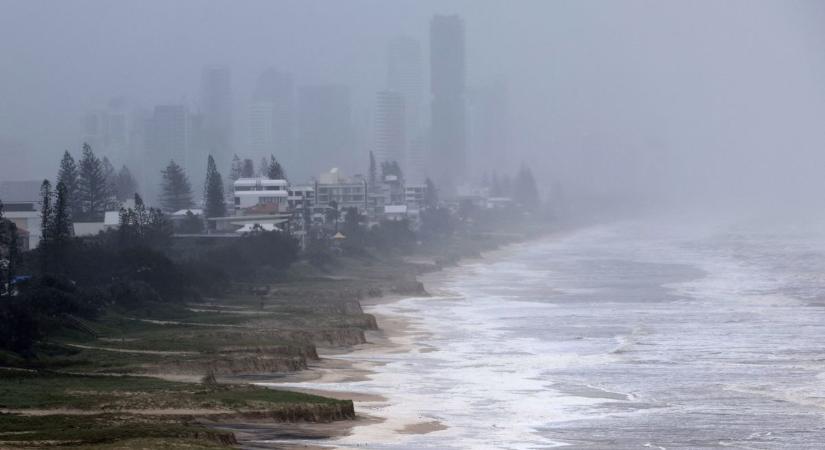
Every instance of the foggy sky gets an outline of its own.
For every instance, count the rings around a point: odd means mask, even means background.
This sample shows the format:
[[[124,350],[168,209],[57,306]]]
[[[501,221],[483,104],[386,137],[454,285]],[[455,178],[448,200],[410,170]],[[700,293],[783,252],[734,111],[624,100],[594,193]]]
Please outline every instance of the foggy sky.
[[[244,118],[254,79],[269,66],[294,73],[296,84],[343,83],[352,87],[355,122],[369,116],[376,91],[385,88],[387,41],[401,34],[416,37],[427,55],[429,18],[435,13],[460,13],[466,24],[468,87],[502,81],[508,85],[511,147],[503,166],[516,167],[522,160],[532,165],[544,187],[558,180],[569,195],[607,195],[632,200],[649,198],[700,203],[723,199],[760,204],[818,200],[825,197],[825,11],[814,1],[773,0],[597,1],[368,0],[326,1],[125,1],[91,0],[54,1],[0,0],[0,179],[53,178],[63,149],[80,150],[83,113],[121,95],[149,109],[158,103],[197,101],[200,71],[206,64],[227,64],[232,70],[236,122]],[[11,152],[18,147],[28,149],[25,156]],[[354,158],[365,159],[366,149]]]

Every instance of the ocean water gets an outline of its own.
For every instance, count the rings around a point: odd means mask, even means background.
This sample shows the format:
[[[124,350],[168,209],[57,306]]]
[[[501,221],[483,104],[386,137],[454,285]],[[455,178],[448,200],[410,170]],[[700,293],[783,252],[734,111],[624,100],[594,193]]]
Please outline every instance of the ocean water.
[[[374,307],[373,313],[403,317],[411,322],[410,352],[369,352],[339,357],[378,364],[369,381],[323,385],[304,383],[302,387],[382,394],[388,401],[357,403],[357,411],[386,418],[384,422],[357,427],[351,436],[323,443],[343,448],[402,449],[428,448],[451,449],[637,448],[772,448],[825,449],[825,235],[817,228],[773,227],[768,231],[729,224],[708,225],[647,221],[596,226],[512,247],[487,258],[429,276],[424,282],[437,294]],[[425,434],[398,433],[409,422],[440,423],[445,429]]]

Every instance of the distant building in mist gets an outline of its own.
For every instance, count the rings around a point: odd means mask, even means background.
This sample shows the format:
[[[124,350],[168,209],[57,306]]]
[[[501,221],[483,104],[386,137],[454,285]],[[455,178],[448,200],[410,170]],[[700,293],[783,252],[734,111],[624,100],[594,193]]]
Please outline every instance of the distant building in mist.
[[[200,104],[203,117],[203,127],[206,146],[206,151],[214,156],[219,167],[223,167],[230,162],[233,151],[232,145],[233,141],[231,76],[229,67],[218,65],[204,67],[202,72],[201,83],[201,95]]]
[[[426,133],[421,133],[409,142],[407,164],[405,174],[406,181],[413,184],[423,184],[428,176],[430,169],[428,163],[428,155],[430,155],[430,142]]]
[[[393,91],[381,91],[377,94],[375,114],[375,123],[374,154],[379,167],[381,163],[389,161],[397,161],[404,171],[406,167],[406,151],[408,143],[406,136],[405,102],[403,94]]]
[[[350,92],[347,86],[331,84],[300,87],[298,94],[298,148],[295,160],[298,176],[310,176],[320,172],[332,165],[341,166],[347,169],[361,168],[354,160],[354,134],[351,113]]]
[[[292,165],[294,158],[295,136],[295,98],[293,80],[290,74],[267,68],[259,77],[256,83],[249,109],[249,154],[245,155],[258,162],[261,157],[268,157],[273,154],[278,160],[287,165]]]
[[[431,107],[431,120],[432,172],[439,187],[447,194],[453,193],[456,185],[463,181],[466,169],[465,77],[465,48],[464,25],[462,19],[456,15],[435,15],[430,23],[430,57],[432,102]]]
[[[426,154],[417,153],[425,150],[422,145],[415,145],[416,140],[420,143],[423,138],[423,120],[424,80],[422,55],[420,43],[415,39],[408,37],[398,37],[389,42],[387,58],[387,89],[400,93],[403,97],[405,109],[406,160],[398,162],[405,167],[405,176],[423,180],[426,172]]]
[[[188,129],[188,108],[183,105],[159,105],[154,108],[149,125],[149,133],[147,141],[148,151],[148,160],[164,167],[170,160],[174,160],[183,166],[186,160],[189,136]]]
[[[468,171],[475,174],[490,173],[496,171],[500,173],[510,172],[516,170],[516,166],[508,166],[504,163],[509,160],[509,130],[508,97],[506,85],[501,81],[487,86],[471,88],[468,93]]]
[[[201,183],[206,169],[207,151],[206,136],[203,129],[204,119],[202,115],[190,112],[188,106],[177,104],[155,106],[145,125],[146,130],[145,155],[142,171],[138,171],[142,191],[151,196],[156,193],[161,180],[160,172],[166,167],[171,159],[184,168],[195,189]]]
[[[86,113],[83,120],[83,141],[89,144],[95,152],[102,156],[106,156],[115,163],[128,163],[135,152],[134,144],[140,140],[135,136],[141,131],[138,117],[124,98],[118,97],[109,101],[106,106]]]

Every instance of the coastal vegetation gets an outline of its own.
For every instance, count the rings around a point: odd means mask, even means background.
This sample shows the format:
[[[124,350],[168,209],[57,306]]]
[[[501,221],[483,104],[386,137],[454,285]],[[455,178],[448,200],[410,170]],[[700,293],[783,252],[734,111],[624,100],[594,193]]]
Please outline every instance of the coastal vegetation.
[[[113,185],[96,174],[112,172],[85,146],[80,170],[75,169],[70,153],[64,154],[56,187],[45,179],[41,191],[42,241],[36,250],[18,253],[13,224],[0,216],[0,245],[5,250],[7,289],[0,302],[0,447],[83,445],[98,448],[153,448],[230,447],[238,444],[231,433],[213,430],[222,421],[237,419],[322,422],[356,418],[352,402],[251,386],[242,377],[303,371],[319,361],[318,348],[344,348],[366,342],[366,332],[379,328],[374,317],[361,310],[360,299],[388,295],[427,295],[417,276],[542,230],[546,226],[538,206],[489,209],[463,203],[453,208],[439,201],[432,181],[418,226],[407,220],[383,220],[373,225],[355,208],[333,208],[327,225],[310,229],[304,249],[289,233],[259,230],[230,240],[198,236],[204,222],[191,216],[174,226],[162,210],[147,206],[138,193],[119,211],[119,225],[92,236],[74,237],[71,223],[78,217],[100,216],[99,205],[116,197]],[[171,162],[165,173],[165,210],[189,206],[191,194],[185,174]],[[210,157],[205,187],[206,216],[223,214],[223,181]],[[283,175],[283,169],[273,157],[261,170]],[[381,171],[396,173],[398,165],[386,164]],[[346,238],[337,241],[330,237],[339,230]],[[136,187],[125,179],[122,190]]]

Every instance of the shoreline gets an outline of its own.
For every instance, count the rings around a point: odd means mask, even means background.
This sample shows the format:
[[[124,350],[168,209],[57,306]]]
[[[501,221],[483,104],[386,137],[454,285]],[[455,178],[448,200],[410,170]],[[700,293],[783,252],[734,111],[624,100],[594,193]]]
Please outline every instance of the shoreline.
[[[469,264],[499,259],[504,252],[513,251],[521,244],[557,234],[557,228],[538,233],[534,229],[506,236],[461,236],[445,248],[425,249],[413,256],[390,255],[380,258],[342,257],[324,271],[299,264],[286,278],[266,282],[266,295],[260,296],[251,290],[258,285],[237,283],[225,297],[205,299],[204,303],[185,303],[168,309],[115,312],[94,323],[92,336],[67,335],[54,343],[69,350],[53,359],[42,361],[37,371],[24,373],[43,385],[28,382],[12,406],[16,422],[3,425],[12,433],[40,426],[37,417],[81,423],[95,421],[103,428],[75,435],[45,427],[38,435],[55,442],[89,442],[91,446],[113,439],[100,429],[121,426],[106,414],[143,418],[160,433],[153,441],[162,442],[165,435],[186,443],[199,441],[246,448],[330,448],[367,435],[372,442],[392,441],[403,435],[422,435],[449,429],[445,423],[401,409],[402,414],[386,412],[399,407],[399,400],[376,390],[359,390],[357,384],[372,381],[397,355],[422,354],[439,350],[429,343],[433,335],[414,317],[383,307],[416,298],[429,301],[431,297],[449,297],[439,282]],[[182,409],[168,403],[164,388],[195,393],[199,398],[216,397],[208,404],[191,401]],[[123,430],[131,439],[142,439],[141,428],[124,426]],[[36,397],[61,392],[65,397],[38,403]],[[65,412],[84,404],[90,414],[74,415]],[[0,442],[17,447],[25,443],[6,439]],[[47,381],[50,377],[61,377],[59,386]],[[16,378],[7,376],[4,382],[14,386]],[[231,397],[244,397],[240,404]]]
[[[449,425],[433,419],[424,417],[392,417],[381,415],[381,411],[393,404],[393,399],[382,393],[365,393],[352,386],[348,389],[346,385],[366,381],[378,374],[383,363],[370,360],[371,356],[385,354],[429,353],[439,350],[425,343],[430,332],[415,329],[414,320],[404,316],[375,311],[377,307],[393,304],[412,299],[424,299],[433,300],[454,295],[442,286],[444,281],[469,264],[496,261],[516,251],[529,242],[562,238],[572,230],[555,230],[539,236],[526,236],[522,239],[485,251],[480,251],[478,256],[462,258],[453,265],[419,275],[415,278],[423,284],[428,296],[406,295],[390,295],[377,298],[365,299],[360,302],[365,312],[375,316],[379,329],[367,331],[367,342],[345,352],[326,353],[325,349],[319,348],[320,364],[305,371],[290,375],[283,379],[266,385],[275,388],[335,398],[349,399],[354,402],[357,417],[369,417],[370,422],[348,424],[348,433],[329,437],[313,447],[289,447],[289,441],[280,441],[288,448],[307,448],[330,449],[338,448],[344,438],[348,441],[373,441],[377,438],[415,434],[422,435],[449,429]],[[342,369],[351,372],[357,372],[358,376],[342,376],[335,372]],[[299,387],[300,383],[311,383],[313,387]],[[320,368],[321,373],[305,374]],[[333,385],[341,388],[330,389]]]

